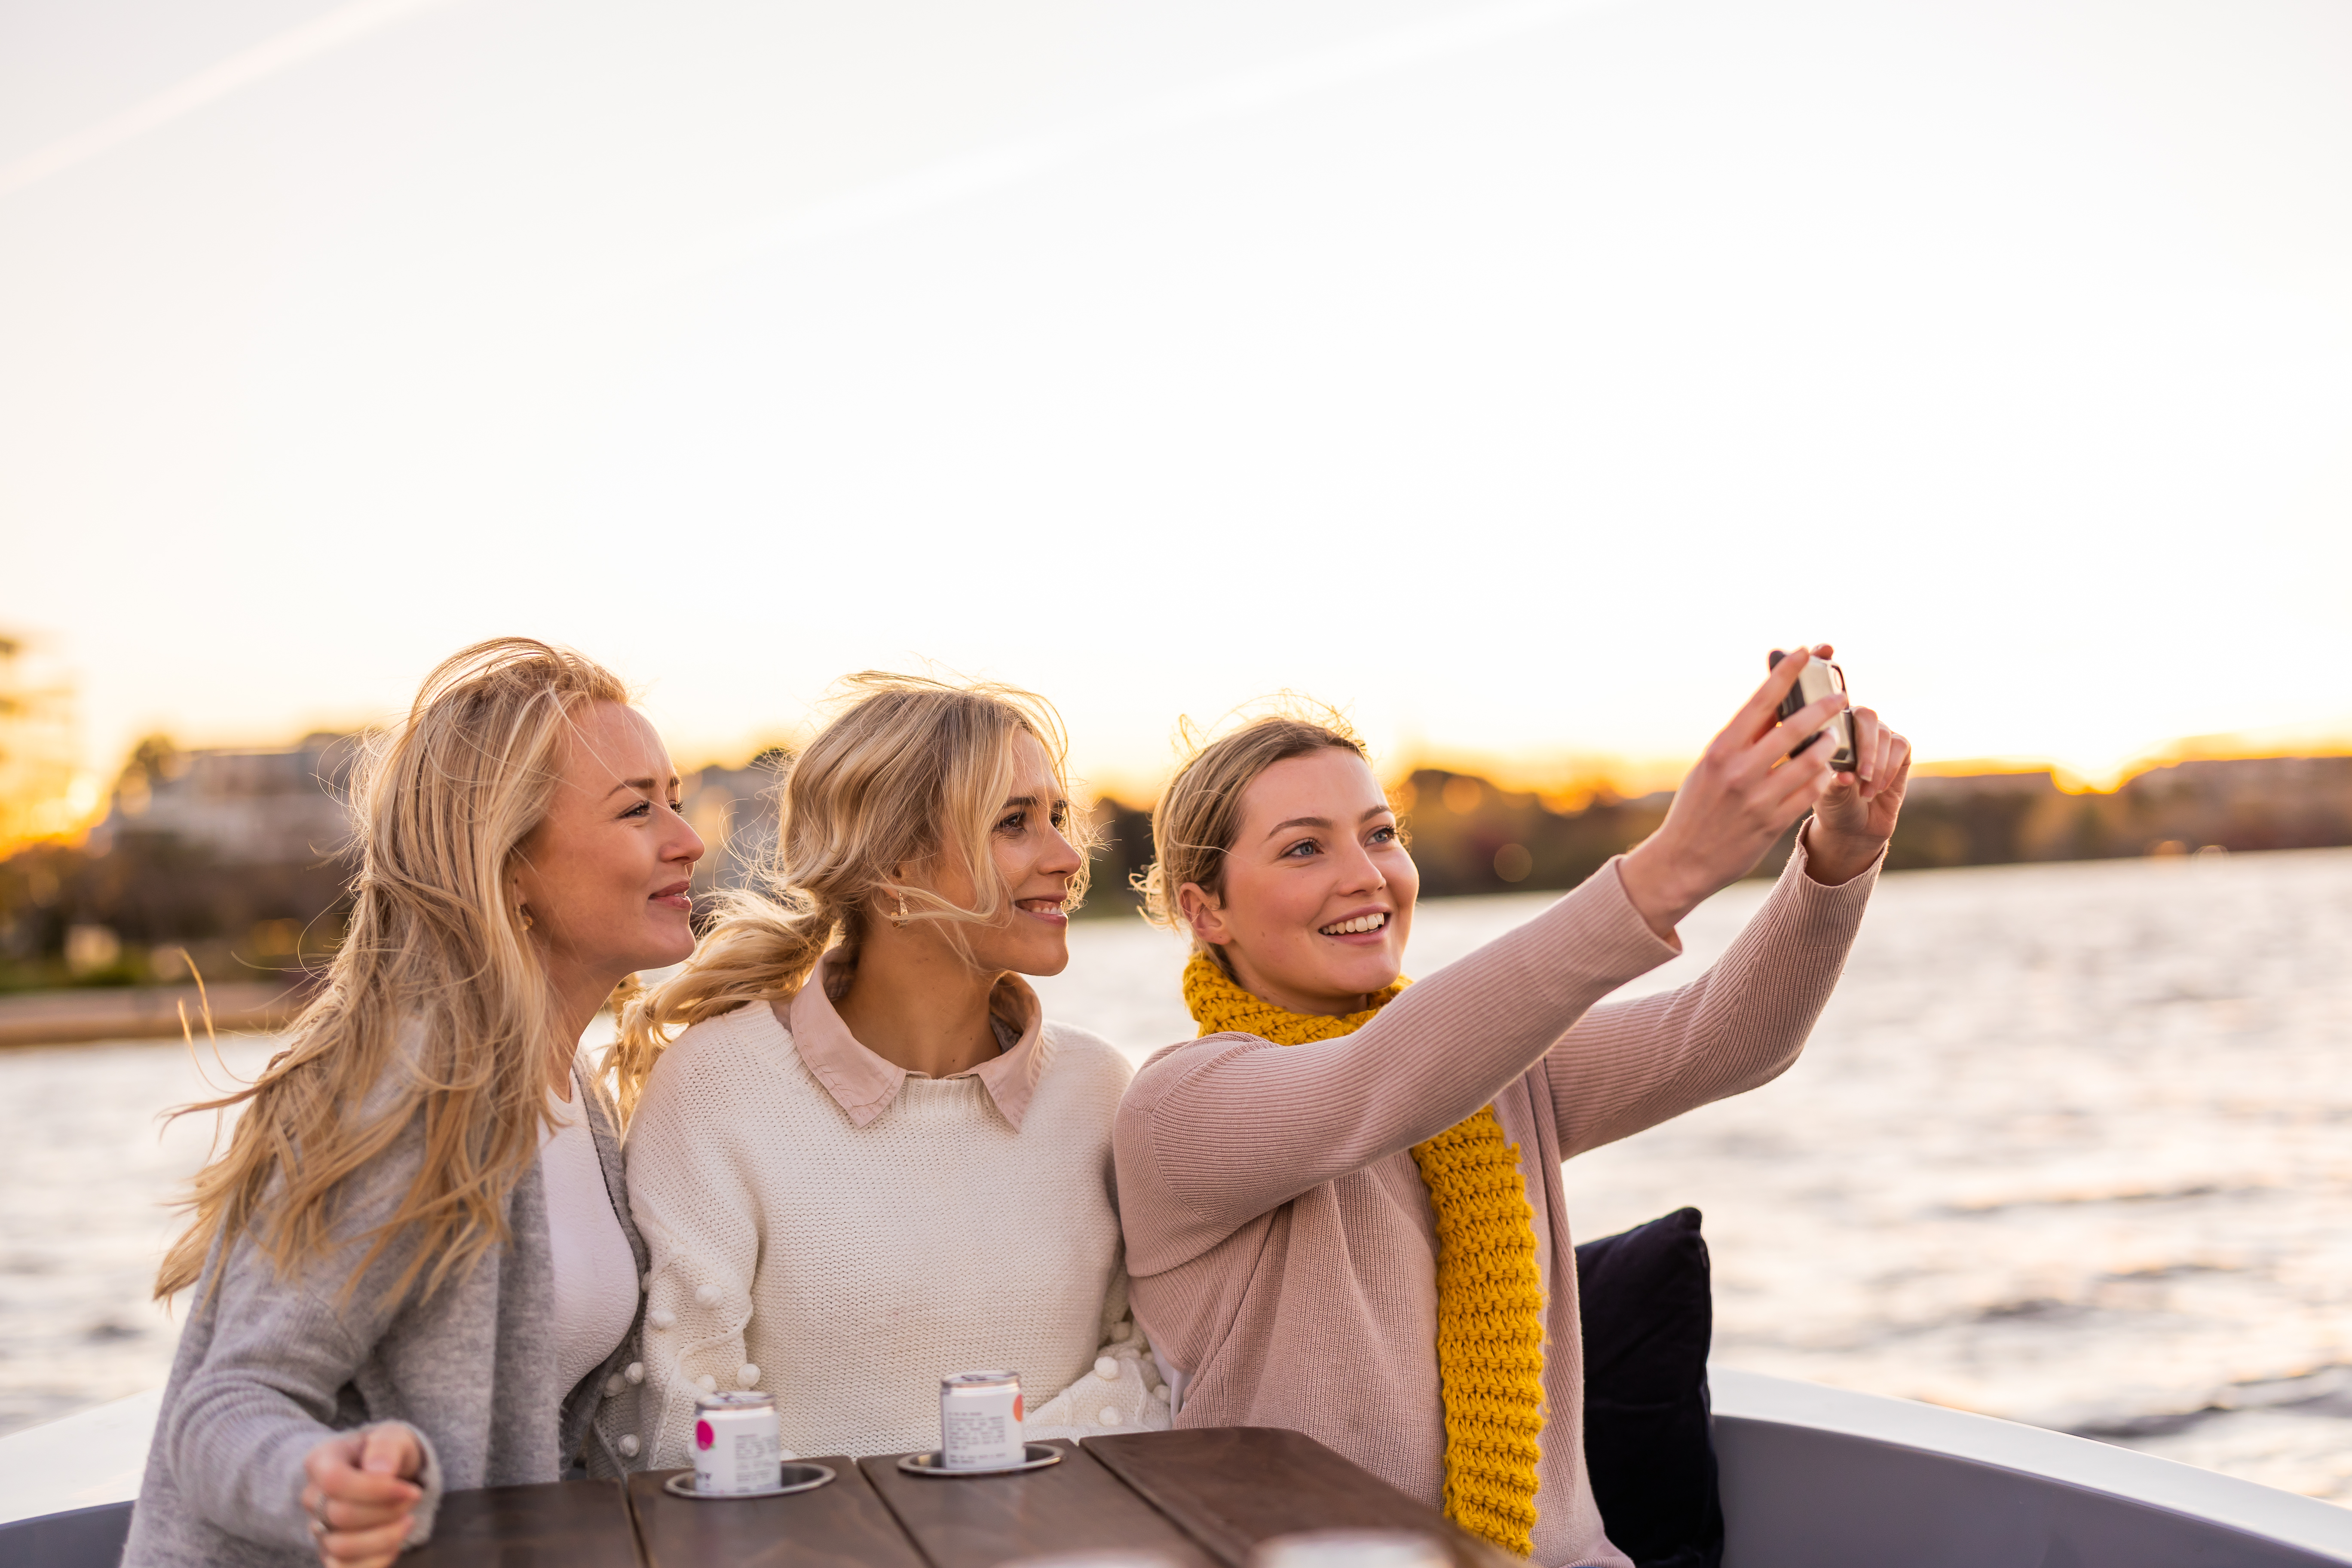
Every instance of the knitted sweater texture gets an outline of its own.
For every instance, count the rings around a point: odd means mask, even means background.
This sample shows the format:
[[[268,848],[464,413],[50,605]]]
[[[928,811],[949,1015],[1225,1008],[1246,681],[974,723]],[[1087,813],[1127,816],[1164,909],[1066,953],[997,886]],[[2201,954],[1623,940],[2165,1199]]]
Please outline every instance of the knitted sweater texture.
[[[658,1059],[627,1134],[630,1202],[651,1254],[639,1431],[647,1465],[688,1465],[696,1393],[704,1388],[758,1387],[777,1396],[783,1448],[793,1455],[884,1454],[937,1447],[940,1378],[971,1369],[1012,1368],[1024,1377],[1031,1438],[1168,1426],[1167,1400],[1129,1317],[1109,1151],[1110,1124],[1130,1068],[1109,1045],[1087,1032],[1046,1022],[1037,1047],[1047,1053],[1016,1131],[975,1077],[907,1078],[886,1110],[858,1126],[811,1071],[772,1009],[755,1004],[690,1027]]]
[[[386,1151],[349,1176],[340,1193],[334,1253],[285,1278],[246,1235],[226,1249],[216,1242],[176,1351],[122,1558],[125,1568],[314,1568],[320,1560],[300,1500],[306,1455],[331,1434],[382,1421],[404,1421],[417,1436],[426,1460],[411,1545],[427,1541],[446,1491],[556,1481],[583,1447],[592,1475],[619,1476],[626,1461],[590,1429],[634,1404],[621,1373],[625,1346],[584,1377],[566,1381],[559,1369],[546,1170],[536,1161],[525,1168],[504,1206],[511,1238],[430,1297],[386,1295],[421,1245],[413,1231],[400,1234],[344,1293],[376,1227],[396,1210],[426,1152],[421,1113]],[[622,1152],[610,1100],[585,1061],[575,1063],[583,1111],[608,1202],[623,1197]],[[375,1110],[399,1087],[388,1073],[369,1101]],[[641,1245],[623,1221],[629,1247]]]
[[[1409,1152],[1491,1105],[1504,1137],[1518,1148],[1523,1194],[1532,1211],[1545,1310],[1545,1406],[1532,1558],[1545,1567],[1631,1564],[1607,1539],[1586,1476],[1582,1442],[1580,1331],[1560,1162],[1707,1102],[1765,1083],[1792,1063],[1834,985],[1874,882],[1875,868],[1835,888],[1811,880],[1801,842],[1777,887],[1725,955],[1690,984],[1635,999],[1602,999],[1679,950],[1653,932],[1627,899],[1613,863],[1519,928],[1422,980],[1343,1037],[1285,1047],[1248,1035],[1217,1034],[1171,1047],[1144,1064],[1120,1107],[1114,1143],[1136,1314],[1165,1361],[1186,1375],[1176,1426],[1276,1425],[1308,1433],[1434,1508],[1443,1505],[1445,1429],[1438,1354],[1440,1242],[1426,1185]]]
[[[1444,1512],[1465,1529],[1523,1557],[1531,1551],[1543,1419],[1543,1299],[1531,1208],[1524,1194],[1517,1146],[1507,1142],[1491,1105],[1410,1151],[1429,1194],[1437,1244],[1437,1357],[1444,1409]],[[1202,1035],[1240,1032],[1287,1046],[1339,1038],[1368,1022],[1411,983],[1402,978],[1371,998],[1371,1007],[1340,1016],[1292,1014],[1244,991],[1206,954],[1195,954],[1184,969],[1183,995]]]

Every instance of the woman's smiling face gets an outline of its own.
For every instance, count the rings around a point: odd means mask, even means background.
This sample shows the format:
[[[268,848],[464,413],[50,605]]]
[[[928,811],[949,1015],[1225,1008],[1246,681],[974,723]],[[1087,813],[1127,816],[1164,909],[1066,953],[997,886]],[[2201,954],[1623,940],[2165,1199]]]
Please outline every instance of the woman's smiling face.
[[[531,913],[534,940],[560,982],[606,988],[632,970],[677,963],[693,952],[689,889],[691,874],[706,846],[677,813],[679,780],[657,733],[641,713],[625,704],[600,701],[581,713],[547,816],[518,848],[512,877],[515,898]]]
[[[1236,837],[1223,858],[1222,887],[1214,895],[1192,883],[1179,890],[1179,905],[1196,935],[1222,950],[1242,987],[1264,1000],[1295,1012],[1338,1016],[1360,1009],[1400,974],[1418,886],[1418,872],[1402,842],[1393,812],[1366,761],[1351,750],[1326,747],[1269,765],[1244,789]]]
[[[998,805],[989,838],[995,872],[1009,899],[993,925],[963,925],[957,930],[974,966],[992,976],[1006,971],[1045,977],[1059,973],[1068,963],[1066,903],[1071,885],[1086,861],[1065,835],[1070,810],[1047,752],[1034,736],[1024,733],[1013,738],[1014,776],[1011,794]],[[979,890],[958,848],[942,856],[934,877],[914,879],[952,904],[969,909],[979,901]],[[941,925],[927,922],[909,928],[937,940],[944,951],[954,951],[954,937]]]

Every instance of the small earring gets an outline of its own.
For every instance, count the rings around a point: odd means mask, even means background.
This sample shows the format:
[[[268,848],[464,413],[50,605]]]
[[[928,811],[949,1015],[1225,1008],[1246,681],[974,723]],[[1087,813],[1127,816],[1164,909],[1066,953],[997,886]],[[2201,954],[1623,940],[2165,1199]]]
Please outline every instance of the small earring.
[[[903,890],[899,890],[897,895],[896,910],[891,918],[895,927],[903,928],[910,919]]]
[[[534,918],[530,911],[527,905],[517,905],[517,911],[521,929],[526,931],[531,931],[535,923]]]

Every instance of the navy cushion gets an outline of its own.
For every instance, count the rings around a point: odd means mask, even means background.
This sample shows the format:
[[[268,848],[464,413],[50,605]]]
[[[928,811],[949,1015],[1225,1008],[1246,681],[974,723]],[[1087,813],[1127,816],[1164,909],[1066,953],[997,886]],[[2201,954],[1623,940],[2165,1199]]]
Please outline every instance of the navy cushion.
[[[1608,1536],[1642,1568],[1719,1568],[1724,1552],[1724,1528],[1712,1443],[1706,1365],[1712,1338],[1711,1281],[1699,1210],[1686,1207],[1635,1228],[1575,1247],[1584,1355],[1584,1437],[1587,1469]]]
[[[43,1568],[115,1568],[123,1554],[133,1503],[122,1501],[0,1524],[0,1563]]]

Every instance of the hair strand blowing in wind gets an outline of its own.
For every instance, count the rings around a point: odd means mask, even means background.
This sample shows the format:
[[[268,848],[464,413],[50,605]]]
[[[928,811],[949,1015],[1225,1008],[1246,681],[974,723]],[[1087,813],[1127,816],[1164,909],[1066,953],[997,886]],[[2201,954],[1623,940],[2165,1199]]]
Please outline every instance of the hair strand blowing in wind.
[[[508,896],[508,874],[524,839],[546,815],[583,707],[630,700],[618,678],[576,652],[527,638],[498,638],[463,649],[429,674],[402,724],[372,739],[352,789],[360,847],[351,921],[320,991],[290,1028],[289,1043],[249,1088],[173,1112],[241,1110],[226,1152],[196,1174],[185,1203],[194,1221],[165,1256],[155,1289],[164,1299],[198,1281],[215,1247],[248,1237],[288,1275],[353,1238],[336,1237],[336,1189],[422,1121],[422,1158],[412,1183],[349,1274],[348,1291],[396,1237],[414,1232],[414,1256],[389,1289],[397,1298],[420,1282],[428,1296],[507,1237],[506,1198],[533,1159],[548,1113],[550,1067],[562,1057],[546,973]]]

